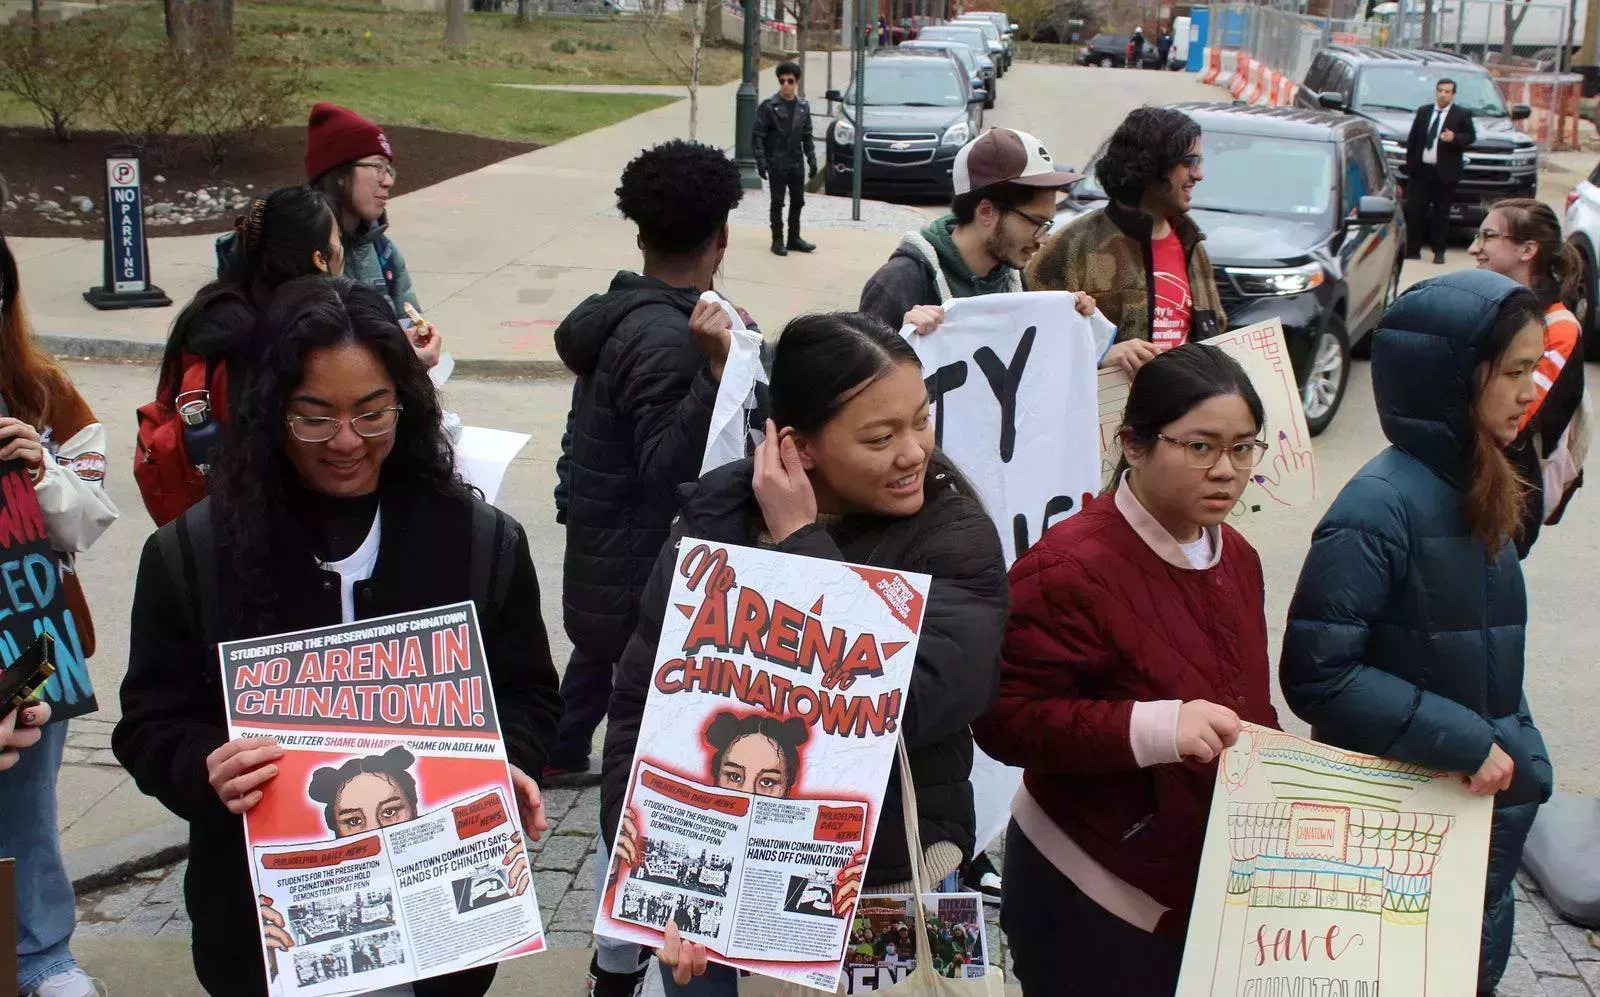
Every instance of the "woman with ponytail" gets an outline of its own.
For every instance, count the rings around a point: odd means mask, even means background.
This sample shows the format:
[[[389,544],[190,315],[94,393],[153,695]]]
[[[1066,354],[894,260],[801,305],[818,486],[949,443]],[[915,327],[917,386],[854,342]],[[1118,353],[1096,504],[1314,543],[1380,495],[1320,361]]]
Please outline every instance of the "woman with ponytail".
[[[1534,292],[1498,274],[1466,270],[1414,285],[1386,312],[1375,335],[1371,375],[1382,428],[1391,443],[1346,485],[1316,529],[1289,611],[1279,671],[1285,700],[1323,742],[1459,775],[1473,793],[1495,797],[1477,991],[1492,993],[1506,966],[1512,937],[1513,881],[1532,818],[1552,791],[1552,768],[1523,692],[1526,597],[1515,545],[1525,486],[1505,454],[1536,395],[1533,375],[1543,353],[1544,307]]]
[[[1534,199],[1519,198],[1497,201],[1481,225],[1469,251],[1479,268],[1499,273],[1533,290],[1544,312],[1543,355],[1533,373],[1535,397],[1523,418],[1520,436],[1506,452],[1529,486],[1523,503],[1522,526],[1515,539],[1519,555],[1526,556],[1543,524],[1557,523],[1573,493],[1582,483],[1581,470],[1589,439],[1582,413],[1585,409],[1584,354],[1580,324],[1567,306],[1577,298],[1584,267],[1576,249],[1562,239],[1560,222],[1551,207]]]

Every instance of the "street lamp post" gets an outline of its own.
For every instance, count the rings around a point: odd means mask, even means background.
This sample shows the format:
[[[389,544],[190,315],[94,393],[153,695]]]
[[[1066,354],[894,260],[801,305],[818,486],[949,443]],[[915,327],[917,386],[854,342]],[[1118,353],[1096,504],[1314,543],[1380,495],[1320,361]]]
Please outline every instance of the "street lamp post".
[[[760,0],[743,0],[743,14],[744,28],[742,81],[736,96],[736,122],[735,161],[740,171],[742,186],[748,189],[759,189],[761,185],[753,153],[753,127],[757,106],[757,91]]]

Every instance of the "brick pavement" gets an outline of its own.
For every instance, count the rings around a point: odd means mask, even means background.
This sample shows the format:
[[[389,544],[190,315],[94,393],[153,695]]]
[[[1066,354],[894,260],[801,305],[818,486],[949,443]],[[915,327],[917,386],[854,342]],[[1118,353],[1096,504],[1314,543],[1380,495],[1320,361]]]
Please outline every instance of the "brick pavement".
[[[594,866],[597,859],[599,787],[549,788],[544,795],[552,830],[533,850],[534,882],[551,948],[588,948],[595,911]],[[1533,882],[1524,875],[1518,881],[1514,951],[1498,993],[1502,997],[1600,997],[1600,936],[1561,920]],[[190,925],[182,903],[183,863],[139,874],[126,883],[78,897],[79,935],[187,936]],[[1009,969],[1008,954],[992,907],[988,909],[990,948]],[[86,741],[68,750],[92,753],[79,764],[93,764],[93,734],[82,734]],[[999,863],[1002,856],[998,846],[990,851]]]
[[[599,817],[599,786],[549,789],[543,795],[552,830],[530,850],[534,868],[534,883],[551,948],[587,948],[592,944],[591,928],[595,914],[594,869]],[[120,936],[149,937],[174,935],[187,936],[191,927],[182,900],[182,883],[186,862],[142,872],[123,884],[78,896],[79,937]],[[992,908],[988,908],[990,949],[1006,959],[1003,939]]]

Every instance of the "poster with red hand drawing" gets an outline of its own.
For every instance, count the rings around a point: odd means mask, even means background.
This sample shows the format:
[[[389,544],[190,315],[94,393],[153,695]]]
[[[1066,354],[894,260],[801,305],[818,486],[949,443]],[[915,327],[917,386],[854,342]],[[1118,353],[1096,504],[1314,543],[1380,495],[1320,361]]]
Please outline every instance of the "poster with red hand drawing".
[[[323,997],[367,992],[539,951],[546,945],[474,606],[465,603],[218,645],[230,738],[272,736],[283,749],[276,773],[244,820],[251,874],[258,898],[268,991],[276,997]]]
[[[1219,764],[1176,997],[1277,997],[1292,994],[1327,994],[1345,997],[1457,997],[1475,992],[1493,800],[1470,794],[1460,777],[1341,749],[1249,723]]]
[[[676,547],[677,560],[627,794],[595,923],[595,934],[657,947],[670,920],[689,939],[706,945],[711,961],[830,992],[838,987],[862,875],[875,838],[931,581],[928,576],[685,538]]]
[[[1280,508],[1305,504],[1315,499],[1317,491],[1316,466],[1296,378],[1287,351],[1280,322],[1274,319],[1233,330],[1203,343],[1223,350],[1240,363],[1261,398],[1266,416],[1266,439],[1271,447],[1253,474],[1232,514],[1237,519]],[[1126,401],[1130,382],[1120,369],[1104,369],[1098,376],[1102,481],[1108,484],[1121,453],[1115,435]]]

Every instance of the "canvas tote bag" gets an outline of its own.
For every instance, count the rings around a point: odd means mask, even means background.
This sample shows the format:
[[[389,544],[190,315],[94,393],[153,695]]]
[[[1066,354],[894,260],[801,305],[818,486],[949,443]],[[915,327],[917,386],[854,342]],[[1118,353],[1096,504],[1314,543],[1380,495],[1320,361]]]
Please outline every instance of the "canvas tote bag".
[[[932,960],[924,957],[928,938],[926,915],[920,898],[927,892],[920,861],[911,861],[911,876],[915,897],[916,926],[919,951],[916,967],[902,982],[870,992],[888,997],[1004,997],[1003,971],[994,965],[988,966],[986,978],[952,979],[938,975],[932,968]],[[917,804],[908,756],[902,739],[897,746],[905,833],[909,855],[920,857],[924,854],[920,837]],[[742,997],[816,997],[818,990],[765,978],[750,977],[743,979],[740,990]],[[841,982],[838,994],[846,994],[845,984]],[[999,953],[990,951],[990,960],[998,958]]]

